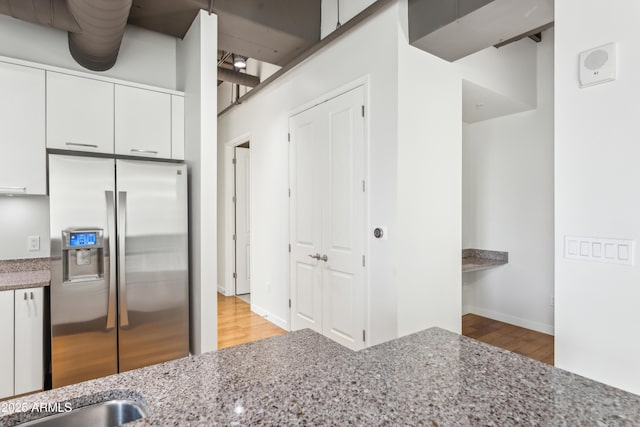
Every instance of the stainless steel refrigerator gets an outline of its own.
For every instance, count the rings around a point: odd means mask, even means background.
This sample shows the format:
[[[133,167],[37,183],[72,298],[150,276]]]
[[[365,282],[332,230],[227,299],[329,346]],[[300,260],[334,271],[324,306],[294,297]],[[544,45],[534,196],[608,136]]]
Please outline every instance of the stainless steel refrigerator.
[[[186,356],[189,348],[188,281],[187,170],[183,164],[56,155],[49,155],[49,180],[52,271],[51,286],[51,331],[52,387],[57,387]]]

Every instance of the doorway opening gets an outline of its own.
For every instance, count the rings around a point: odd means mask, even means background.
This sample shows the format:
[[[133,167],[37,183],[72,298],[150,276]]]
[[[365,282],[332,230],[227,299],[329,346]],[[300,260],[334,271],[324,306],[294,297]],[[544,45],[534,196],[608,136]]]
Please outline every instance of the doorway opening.
[[[252,311],[251,254],[251,164],[250,159],[251,145],[249,135],[244,135],[225,144],[223,158],[224,187],[222,200],[223,218],[221,233],[225,243],[224,255],[221,263],[217,301],[218,349],[230,347],[286,333],[287,332]]]
[[[234,218],[234,228],[233,232],[234,250],[234,270],[233,274],[234,282],[234,292],[237,297],[249,304],[251,303],[250,251],[250,144],[248,141],[235,147],[233,160],[234,172],[234,194],[233,198]]]
[[[554,95],[554,29],[550,28],[541,33],[541,38],[536,42],[526,38],[497,49],[492,48],[459,60],[463,72],[462,95],[463,112],[462,135],[462,334],[550,364],[554,363]]]

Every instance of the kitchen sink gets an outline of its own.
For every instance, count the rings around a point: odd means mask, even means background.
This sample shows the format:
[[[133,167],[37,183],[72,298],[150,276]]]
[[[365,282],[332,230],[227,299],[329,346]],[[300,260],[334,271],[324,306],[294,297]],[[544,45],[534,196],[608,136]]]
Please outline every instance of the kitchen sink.
[[[63,413],[48,416],[35,420],[20,424],[21,427],[29,427],[33,426],[42,427],[113,427],[137,420],[148,416],[148,413],[138,403],[128,400],[112,400],[80,408]]]

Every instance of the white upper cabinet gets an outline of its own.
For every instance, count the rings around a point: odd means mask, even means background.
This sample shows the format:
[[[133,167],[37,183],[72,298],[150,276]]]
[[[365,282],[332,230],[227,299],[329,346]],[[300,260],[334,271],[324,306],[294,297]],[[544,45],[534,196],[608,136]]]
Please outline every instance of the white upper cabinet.
[[[171,108],[171,94],[126,86],[116,85],[115,92],[115,154],[171,159],[172,142],[171,137],[172,133],[171,128],[172,119]]]
[[[172,127],[171,125],[172,133],[172,145],[171,158],[177,160],[184,160],[184,136],[185,131],[184,120],[184,97],[180,96],[172,95]]]
[[[45,195],[46,189],[45,115],[45,71],[29,67],[0,62],[0,193]]]
[[[102,153],[114,153],[114,84],[97,80],[47,71],[47,147],[50,148]]]
[[[15,290],[15,375],[14,394],[18,395],[43,389],[43,326],[44,322],[43,311],[44,307],[43,300],[43,287]]]

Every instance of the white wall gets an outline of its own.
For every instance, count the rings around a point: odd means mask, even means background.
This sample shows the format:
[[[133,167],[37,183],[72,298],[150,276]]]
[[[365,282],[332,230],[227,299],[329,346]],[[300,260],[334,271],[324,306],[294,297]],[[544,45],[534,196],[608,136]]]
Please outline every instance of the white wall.
[[[340,23],[343,24],[375,2],[377,0],[322,0],[321,5],[321,40],[334,31],[335,31],[338,18],[338,1],[340,16],[339,14]]]
[[[15,197],[5,197],[0,197],[0,260],[9,259],[44,257],[50,257],[49,209],[48,197],[41,196]],[[27,251],[27,236],[40,235],[40,251]]]
[[[463,58],[455,62],[463,78],[481,86],[508,97],[531,108],[536,106],[537,99],[536,78],[536,43],[527,38],[521,40],[499,48],[490,47]]]
[[[112,69],[104,72],[92,72],[78,65],[69,53],[67,32],[22,21],[0,14],[0,55],[116,78],[171,89],[176,89],[176,38],[131,26],[127,26],[116,63]]]
[[[217,16],[200,11],[184,39],[178,43],[177,55],[178,59],[177,77],[178,89],[185,92],[185,157],[189,170],[190,283],[191,287],[191,353],[198,354],[217,349],[217,301],[216,297],[217,255],[216,205],[217,201],[216,163],[217,157],[216,87],[217,83],[215,72],[217,64]]]
[[[554,292],[553,277],[553,70],[553,30],[543,33],[543,42],[536,44],[529,40],[522,40],[534,47],[526,63],[533,63],[533,76],[522,74],[523,84],[514,83],[514,87],[530,85],[537,88],[537,109],[464,126],[463,141],[463,225],[462,244],[464,248],[476,248],[509,252],[509,263],[503,267],[476,272],[463,273],[464,290],[463,311],[469,312],[546,333],[553,333],[554,323],[552,301]],[[501,67],[503,62],[498,61],[494,66]]]
[[[288,329],[289,315],[289,269],[288,236],[289,232],[288,177],[289,171],[287,134],[289,117],[295,109],[355,80],[365,77],[369,79],[368,99],[369,171],[369,190],[370,224],[387,224],[391,233],[395,226],[396,161],[397,119],[397,66],[394,59],[397,51],[397,8],[391,7],[334,44],[305,61],[252,98],[219,118],[219,156],[227,142],[247,134],[251,136],[251,207],[252,309],[275,323]],[[369,343],[378,343],[397,336],[397,318],[391,249],[395,243],[395,238],[391,236],[388,241],[369,242],[369,295],[372,310],[369,314]],[[222,215],[219,219],[219,232],[225,229]],[[224,168],[220,168],[218,179],[224,179]],[[336,66],[348,60],[352,67]],[[223,250],[225,242],[220,242],[219,250]]]
[[[433,326],[438,326],[459,333],[461,329],[461,152],[461,78],[455,65],[409,45],[407,34],[407,1],[401,2],[400,19],[402,26],[398,28],[398,99],[397,216],[396,245],[394,253],[398,294],[398,334],[402,336]]]
[[[221,116],[219,120],[219,157],[227,143],[247,134],[251,140],[252,254],[252,309],[288,329],[289,311],[288,195],[288,117],[297,109],[350,82],[366,77],[368,81],[367,104],[369,227],[387,226],[389,240],[368,239],[368,344],[375,344],[434,325],[460,331],[461,151],[461,83],[457,69],[450,64],[409,46],[399,23],[406,20],[406,1],[393,4],[367,22],[303,63],[242,105]],[[219,180],[224,179],[226,164],[219,164]],[[219,217],[219,233],[224,230],[224,218]],[[336,67],[348,60],[350,67]]]
[[[558,367],[640,394],[640,342],[636,328],[640,323],[640,261],[636,253],[634,266],[629,266],[565,259],[563,238],[568,235],[626,238],[640,242],[640,200],[638,196],[640,144],[639,110],[637,98],[640,88],[640,57],[637,44],[640,39],[640,2],[621,0],[585,2],[580,0],[564,0],[555,4],[555,172],[556,216],[555,220],[556,278],[556,345],[555,356]],[[580,89],[578,81],[578,53],[610,42],[618,43],[618,79],[611,83]]]

